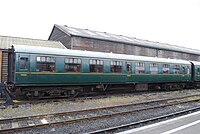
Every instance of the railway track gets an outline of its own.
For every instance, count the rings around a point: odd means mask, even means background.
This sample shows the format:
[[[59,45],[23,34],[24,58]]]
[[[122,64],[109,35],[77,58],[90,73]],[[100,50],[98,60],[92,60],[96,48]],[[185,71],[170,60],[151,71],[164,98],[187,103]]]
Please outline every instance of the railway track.
[[[70,101],[77,102],[81,102],[88,99],[92,99],[92,97],[83,97],[71,98],[62,97],[58,98],[45,98],[37,100],[13,100],[14,102],[13,106],[15,107],[20,105],[31,104],[38,104],[42,103],[57,102]],[[7,104],[6,106],[5,99],[0,99],[0,110],[2,106],[2,108],[6,108],[8,106]]]
[[[86,100],[97,99],[108,98],[112,95],[118,96],[118,95],[122,96],[121,92],[113,94],[113,92],[109,93],[103,94],[98,95],[100,94],[98,94],[86,96],[84,95],[73,98],[65,97],[66,96],[55,97],[51,98],[53,97],[43,97],[39,99],[27,100],[20,99],[14,100],[13,100],[14,102],[13,107],[15,108],[19,106],[19,105],[32,104],[48,103],[51,102],[61,102],[65,101],[80,102],[84,102]],[[8,106],[5,102],[6,98],[0,98],[0,109],[4,109]],[[146,92],[138,92],[134,92],[134,94],[139,95],[142,93],[143,94],[147,93]],[[131,92],[124,92],[124,95],[127,95],[127,93],[133,93]],[[156,93],[161,91],[155,91],[152,93]],[[149,93],[148,91],[147,94],[148,93]]]
[[[102,94],[95,93],[97,94],[88,95],[84,94],[80,96],[73,98],[73,97],[71,98],[63,96],[55,97],[44,97],[37,99],[36,98],[31,100],[27,100],[21,99],[13,100],[14,102],[13,106],[14,108],[20,106],[18,105],[33,104],[47,103],[52,102],[61,102],[65,101],[80,102],[84,102],[86,100],[97,99],[108,98],[112,95],[118,95],[116,96],[121,95],[119,96],[123,95],[121,93],[127,94],[129,93],[133,93],[129,91],[130,92],[120,92],[122,91],[116,92],[116,91],[114,92],[106,92],[106,95],[104,91]],[[4,109],[8,106],[5,102],[6,98],[0,98],[0,109]],[[140,93],[144,94],[146,92],[136,92],[133,94],[142,94]],[[159,91],[155,91],[153,92],[157,92]]]
[[[150,110],[153,109],[163,108],[175,105],[197,101],[200,101],[200,94],[196,95],[185,96],[176,98],[171,98],[155,100],[152,100],[144,102],[136,103],[132,103],[120,105],[105,107],[89,109],[73,111],[68,112],[56,113],[40,115],[28,116],[20,117],[5,119],[0,119],[0,133],[4,133],[13,132],[19,130],[24,130],[34,128],[51,125],[69,124],[84,121],[97,120],[97,119],[114,117],[115,116],[128,114],[133,113]]]
[[[14,108],[15,108],[21,105],[30,104],[38,104],[42,103],[57,102],[67,101],[78,102],[84,102],[86,100],[97,99],[108,98],[112,95],[116,96],[120,95],[118,96],[126,95],[134,92],[135,95],[147,94],[145,93],[149,94],[149,91],[137,91],[138,92],[126,90],[122,89],[124,90],[114,91],[114,92],[112,91],[106,92],[106,95],[105,92],[99,93],[101,92],[93,92],[93,94],[83,94],[76,97],[74,98],[73,96],[72,98],[64,96],[54,97],[44,97],[32,99],[29,100],[25,99],[14,99],[13,101],[14,103],[12,104]],[[7,98],[0,98],[0,109],[4,109],[7,108],[8,105],[5,103],[6,99]],[[155,91],[150,91],[152,93],[157,93],[161,91],[153,90]],[[170,92],[172,91],[167,91]]]
[[[141,126],[152,123],[163,120],[163,119],[167,119],[173,117],[185,114],[197,111],[198,110],[200,110],[200,106],[198,107],[193,108],[185,110],[184,110],[177,112],[176,112],[169,114],[153,118],[147,119],[148,120],[143,120],[136,122],[131,123],[118,126],[114,127],[112,127],[104,129],[91,132],[86,133],[89,134],[94,134],[107,133],[111,133],[111,132],[113,133],[119,131],[117,132],[121,131],[136,127],[138,124],[141,128]]]

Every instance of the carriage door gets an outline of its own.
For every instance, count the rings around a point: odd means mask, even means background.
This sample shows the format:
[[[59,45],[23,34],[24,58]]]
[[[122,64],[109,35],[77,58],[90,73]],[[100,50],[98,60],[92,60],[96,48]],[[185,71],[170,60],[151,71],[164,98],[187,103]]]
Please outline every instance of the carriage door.
[[[131,62],[126,62],[126,70],[127,76],[127,80],[130,80],[131,79],[132,67]]]
[[[194,81],[195,79],[195,66],[191,61],[191,80]]]
[[[199,81],[200,79],[200,66],[197,66],[197,72],[196,76],[197,74],[196,80]]]
[[[29,55],[19,55],[18,60],[18,68],[19,72],[18,70],[19,80],[18,78],[19,81],[17,82],[22,83],[20,82],[24,83],[27,83],[28,81],[28,77],[30,69],[29,60],[30,60]]]

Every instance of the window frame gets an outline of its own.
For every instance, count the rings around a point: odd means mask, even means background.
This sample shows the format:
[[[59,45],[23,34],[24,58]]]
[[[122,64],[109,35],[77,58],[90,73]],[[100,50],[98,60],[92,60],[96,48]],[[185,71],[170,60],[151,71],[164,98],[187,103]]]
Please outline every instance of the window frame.
[[[113,73],[122,73],[123,62],[119,60],[111,60],[110,63],[110,72]]]
[[[22,70],[29,70],[29,58],[24,56],[23,56],[19,58],[19,69]],[[23,65],[28,67],[22,68],[21,67],[22,63],[21,60],[22,58],[27,59],[23,64],[25,64]]]
[[[64,71],[67,72],[72,72],[77,73],[81,72],[82,65],[82,61],[81,58],[76,58],[66,57],[64,60]],[[68,68],[71,68],[67,70],[66,66],[68,66]]]
[[[136,62],[135,65],[135,74],[145,74],[145,62]]]
[[[92,73],[104,73],[104,61],[101,59],[89,59],[89,72]]]
[[[162,74],[170,74],[170,64],[164,63],[166,64],[162,64]]]
[[[181,66],[182,72],[182,74],[190,74],[191,69],[189,65],[183,65]]]
[[[56,57],[52,56],[37,56],[36,59],[36,72],[56,72]],[[42,67],[42,71],[41,69]]]
[[[159,72],[159,64],[157,63],[150,63],[149,66],[149,70],[150,74],[158,74]]]
[[[197,70],[196,68],[197,72],[196,74],[199,75],[200,73],[200,66],[197,66]]]
[[[126,72],[128,73],[132,73],[132,62],[126,62]]]
[[[181,65],[177,64],[175,64],[173,70],[174,74],[180,74],[181,73],[180,69],[181,71]]]

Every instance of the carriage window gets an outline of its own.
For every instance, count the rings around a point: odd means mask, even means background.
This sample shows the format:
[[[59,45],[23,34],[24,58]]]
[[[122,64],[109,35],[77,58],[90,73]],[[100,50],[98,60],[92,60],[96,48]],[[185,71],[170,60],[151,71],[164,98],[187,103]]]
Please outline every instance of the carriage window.
[[[122,73],[122,61],[111,61],[110,71],[113,73]]]
[[[186,74],[190,74],[190,70],[189,66],[186,66]]]
[[[20,69],[28,69],[28,58],[22,57],[20,59]]]
[[[45,71],[50,72],[55,72],[55,57],[54,57],[40,56],[42,57],[37,57],[37,62],[36,71],[41,72]]]
[[[137,63],[136,64],[136,74],[144,74],[145,72],[144,63],[143,62],[139,62]]]
[[[184,75],[186,71],[186,70],[184,66],[182,66],[182,71]]]
[[[190,73],[190,69],[189,66],[182,66],[183,75],[184,74],[189,74]]]
[[[150,74],[157,74],[158,72],[158,64],[154,63],[151,63],[150,66]]]
[[[127,72],[131,72],[131,63],[127,63],[127,64],[126,68]]]
[[[103,60],[97,60],[94,59],[90,60],[90,72],[103,73]]]
[[[200,72],[200,67],[198,67],[197,69],[197,73],[199,76]]]
[[[170,67],[169,69],[170,65],[168,64],[163,64],[163,74],[169,74],[170,72]]]
[[[66,58],[65,61],[65,71],[68,72],[80,72],[81,70],[81,59],[75,58]]]
[[[175,65],[174,68],[174,74],[180,74],[180,65]]]

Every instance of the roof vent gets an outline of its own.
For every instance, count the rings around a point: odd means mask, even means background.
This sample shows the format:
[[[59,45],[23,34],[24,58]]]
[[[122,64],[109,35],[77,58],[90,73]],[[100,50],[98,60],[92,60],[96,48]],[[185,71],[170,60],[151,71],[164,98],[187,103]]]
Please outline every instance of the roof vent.
[[[69,26],[65,25],[63,26],[67,27]]]

